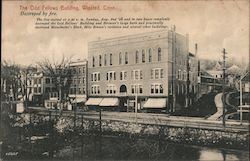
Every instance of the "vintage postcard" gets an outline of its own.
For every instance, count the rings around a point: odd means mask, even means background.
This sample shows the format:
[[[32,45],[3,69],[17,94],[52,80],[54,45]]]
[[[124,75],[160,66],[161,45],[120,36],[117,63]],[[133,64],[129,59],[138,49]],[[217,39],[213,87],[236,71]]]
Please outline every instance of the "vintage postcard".
[[[249,117],[250,103],[249,90],[250,86],[249,69],[249,0],[176,0],[156,1],[149,0],[131,1],[111,0],[107,1],[27,0],[2,0],[1,73],[0,144],[0,160],[139,160],[198,161],[202,160],[213,161],[249,161]]]

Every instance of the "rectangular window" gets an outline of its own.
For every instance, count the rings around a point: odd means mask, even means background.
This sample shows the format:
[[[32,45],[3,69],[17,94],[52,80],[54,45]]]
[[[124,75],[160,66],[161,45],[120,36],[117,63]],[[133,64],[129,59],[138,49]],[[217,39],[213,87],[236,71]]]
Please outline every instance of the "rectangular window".
[[[103,56],[99,55],[99,64],[100,68],[102,65],[102,57]]]
[[[135,89],[134,85],[131,85],[131,93],[134,94],[135,93]]]
[[[43,92],[41,91],[41,87],[38,87],[38,93],[39,93]]]
[[[128,79],[127,78],[127,72],[125,70],[124,75],[124,80]]]
[[[155,70],[155,79],[159,79],[159,70]]]
[[[157,83],[155,86],[155,93],[159,93],[159,85]]]
[[[112,65],[112,53],[110,53],[110,65]]]
[[[160,84],[160,92],[162,95],[163,91],[163,86],[164,85]]]
[[[85,67],[82,68],[82,73],[85,74]]]
[[[123,72],[120,72],[120,80],[123,80]]]
[[[142,85],[139,85],[139,93],[143,93]]]
[[[154,85],[151,85],[151,92],[153,95],[154,91]]]
[[[164,74],[163,69],[160,69],[160,78],[163,78],[164,76]]]
[[[108,65],[107,64],[107,61],[106,54],[104,56],[104,66]]]

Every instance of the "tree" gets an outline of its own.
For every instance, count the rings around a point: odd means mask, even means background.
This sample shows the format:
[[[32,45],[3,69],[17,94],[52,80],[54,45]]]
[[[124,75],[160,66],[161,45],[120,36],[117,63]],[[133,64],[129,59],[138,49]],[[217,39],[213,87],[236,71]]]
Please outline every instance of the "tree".
[[[70,80],[70,75],[69,66],[72,57],[67,58],[63,56],[61,61],[57,62],[55,60],[51,61],[47,58],[45,58],[41,61],[37,63],[42,70],[44,74],[52,78],[52,81],[57,90],[59,99],[60,109],[61,107],[61,103],[65,102],[66,100],[66,96],[68,95]]]
[[[18,95],[20,87],[20,66],[12,62],[3,61],[2,63],[1,61],[1,101],[13,101],[17,100]]]

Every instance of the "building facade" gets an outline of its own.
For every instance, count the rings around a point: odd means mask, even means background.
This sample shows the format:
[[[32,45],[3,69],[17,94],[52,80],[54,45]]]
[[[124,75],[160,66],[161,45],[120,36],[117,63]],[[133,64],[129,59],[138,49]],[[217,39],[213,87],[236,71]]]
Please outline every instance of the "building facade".
[[[70,65],[69,69],[70,71],[70,78],[71,78],[69,90],[69,100],[71,104],[74,107],[83,107],[85,102],[86,102],[87,96],[87,61],[85,60],[79,60],[75,62],[71,62]]]
[[[174,111],[176,107],[184,107],[187,102],[185,98],[188,94],[187,86],[188,74],[193,69],[193,65],[191,63],[192,68],[187,68],[189,54],[188,49],[188,39],[187,37],[177,33],[173,30],[165,30],[163,31],[159,31],[147,33],[121,37],[90,42],[88,46],[88,86],[89,98],[85,105],[92,106],[99,106],[114,109],[118,108],[121,111],[136,110],[148,110],[152,109],[169,112]],[[194,72],[193,77],[195,78],[190,80],[189,85],[197,85],[197,77],[198,73]]]

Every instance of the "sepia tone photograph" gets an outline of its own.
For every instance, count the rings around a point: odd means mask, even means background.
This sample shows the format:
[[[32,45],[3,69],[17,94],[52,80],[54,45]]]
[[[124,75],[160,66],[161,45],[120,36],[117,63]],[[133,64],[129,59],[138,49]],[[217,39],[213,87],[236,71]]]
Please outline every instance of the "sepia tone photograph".
[[[153,0],[111,0],[105,1],[91,0],[87,1],[81,0],[72,1],[62,0],[2,0],[1,31],[1,95],[0,118],[0,161],[14,160],[19,161],[54,160],[77,161],[108,160],[131,161],[249,161],[249,116],[250,108],[249,19],[249,0],[167,0],[163,1]]]

